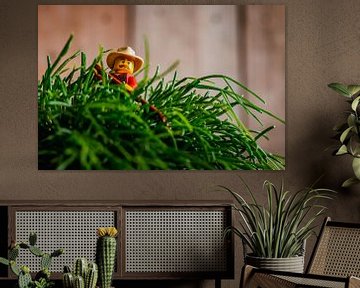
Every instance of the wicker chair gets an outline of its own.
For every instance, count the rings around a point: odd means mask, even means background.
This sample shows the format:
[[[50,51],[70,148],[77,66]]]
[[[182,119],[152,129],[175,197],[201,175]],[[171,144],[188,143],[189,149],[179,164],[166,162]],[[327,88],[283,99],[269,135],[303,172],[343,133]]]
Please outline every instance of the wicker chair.
[[[248,265],[244,266],[241,279],[240,287],[245,288],[269,288],[282,287],[286,288],[295,287],[312,287],[351,288],[360,287],[360,224],[354,224],[331,221],[331,218],[326,218],[321,230],[321,232],[316,244],[305,274],[286,272],[281,272],[255,268]]]

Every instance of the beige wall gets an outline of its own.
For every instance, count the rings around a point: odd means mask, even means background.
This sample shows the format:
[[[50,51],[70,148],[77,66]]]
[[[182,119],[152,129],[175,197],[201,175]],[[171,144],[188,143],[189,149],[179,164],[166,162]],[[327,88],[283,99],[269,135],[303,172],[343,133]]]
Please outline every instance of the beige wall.
[[[46,69],[47,65],[46,57],[49,55],[51,59],[55,59],[71,34],[75,35],[69,55],[77,50],[84,51],[87,55],[89,65],[97,55],[100,44],[106,49],[113,47],[117,47],[120,43],[125,43],[128,36],[128,31],[124,25],[128,21],[125,7],[121,5],[38,5],[38,78],[40,79]]]
[[[328,89],[327,84],[335,81],[351,83],[359,83],[360,43],[360,22],[356,20],[360,12],[359,0],[322,0],[284,1],[276,0],[272,3],[286,3],[286,107],[287,131],[286,143],[287,169],[283,172],[235,171],[231,172],[205,171],[186,172],[166,171],[129,172],[113,171],[37,171],[37,103],[36,99],[37,63],[37,5],[31,1],[23,1],[22,5],[13,4],[9,1],[3,1],[0,5],[1,68],[0,95],[0,196],[1,200],[50,199],[85,200],[98,199],[115,200],[132,199],[191,200],[230,199],[228,195],[219,193],[212,189],[212,185],[221,184],[234,188],[239,187],[240,182],[237,176],[242,176],[256,192],[256,196],[265,202],[265,195],[261,190],[262,182],[267,178],[279,184],[283,177],[287,187],[294,190],[310,184],[323,173],[320,185],[339,190],[338,199],[332,203],[327,214],[338,220],[360,222],[360,198],[359,185],[345,191],[339,188],[340,184],[351,172],[350,162],[346,158],[334,158],[326,148],[332,144],[332,127],[343,117],[343,113],[347,106],[343,99]],[[239,271],[241,266],[240,247],[237,247],[236,281],[225,281],[223,287],[238,287]],[[204,285],[196,284],[187,287],[213,287],[213,282],[206,281]],[[269,1],[248,1],[242,0],[235,3],[265,3]],[[180,281],[166,287],[185,287]],[[307,250],[311,252],[311,244]]]

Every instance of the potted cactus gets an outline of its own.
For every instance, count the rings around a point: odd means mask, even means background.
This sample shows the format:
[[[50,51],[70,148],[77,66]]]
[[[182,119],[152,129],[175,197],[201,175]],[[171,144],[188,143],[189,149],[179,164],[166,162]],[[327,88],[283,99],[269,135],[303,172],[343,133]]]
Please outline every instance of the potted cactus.
[[[96,259],[99,270],[99,288],[111,288],[112,277],[114,270],[115,261],[116,255],[116,245],[117,247],[116,237],[118,233],[117,229],[114,227],[101,227],[97,229],[98,240],[97,238]]]
[[[18,243],[15,242],[11,244],[8,253],[8,259],[0,257],[0,263],[6,265],[10,266],[11,271],[18,277],[18,288],[48,288],[53,286],[54,284],[50,279],[51,274],[49,269],[53,258],[59,256],[64,253],[63,249],[58,249],[51,253],[47,253],[43,252],[40,248],[36,246],[37,238],[36,233],[30,233],[29,239],[29,243],[20,242]],[[30,273],[30,269],[27,265],[19,266],[16,262],[20,249],[24,249],[27,250],[34,255],[41,258],[40,262],[41,270],[36,274],[33,280]]]
[[[78,258],[74,264],[74,269],[72,273],[70,267],[66,266],[64,267],[63,280],[63,288],[95,288],[97,283],[98,275],[98,268],[96,263],[90,262],[90,263],[84,258]]]

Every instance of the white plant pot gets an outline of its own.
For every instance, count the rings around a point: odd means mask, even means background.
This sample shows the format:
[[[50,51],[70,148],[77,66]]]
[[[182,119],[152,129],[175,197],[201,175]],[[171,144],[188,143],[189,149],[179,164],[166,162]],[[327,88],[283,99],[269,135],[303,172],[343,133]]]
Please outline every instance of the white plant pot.
[[[264,269],[266,269],[278,271],[282,271],[302,273],[304,272],[304,256],[298,256],[286,258],[271,258],[255,257],[250,255],[246,255],[245,258],[245,263],[252,266]]]

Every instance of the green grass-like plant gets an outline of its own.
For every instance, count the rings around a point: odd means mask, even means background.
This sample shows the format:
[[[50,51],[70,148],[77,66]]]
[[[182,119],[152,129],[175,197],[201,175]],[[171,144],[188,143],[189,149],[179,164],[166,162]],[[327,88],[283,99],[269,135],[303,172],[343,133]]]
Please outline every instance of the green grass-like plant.
[[[152,77],[148,77],[148,61],[146,56],[143,77],[134,91],[130,94],[124,86],[112,83],[106,72],[102,73],[102,81],[93,76],[96,63],[102,65],[103,50],[87,67],[86,55],[79,51],[67,56],[72,39],[72,35],[53,64],[48,56],[48,67],[38,85],[38,159],[39,169],[141,169],[208,169],[277,170],[284,169],[284,158],[265,151],[257,144],[259,139],[265,137],[274,126],[264,128],[260,131],[250,131],[236,114],[235,108],[255,118],[261,125],[260,114],[268,114],[277,122],[284,123],[283,120],[236,92],[238,90],[245,92],[258,101],[264,104],[261,98],[242,84],[229,77],[222,75],[210,75],[199,78],[186,77],[179,80],[175,71],[171,81],[165,81],[164,76],[157,71]],[[77,57],[81,59],[81,66],[68,71],[66,66]],[[167,119],[164,124],[159,114],[151,108],[153,104]],[[221,80],[224,87],[219,87],[213,83]],[[145,99],[147,103],[141,103],[140,99]]]
[[[267,201],[266,206],[262,205],[257,201],[249,187],[245,184],[246,190],[252,201],[246,201],[241,195],[226,187],[220,186],[233,196],[236,202],[233,207],[240,217],[239,227],[229,227],[226,231],[226,233],[232,232],[243,240],[243,244],[247,246],[255,257],[276,258],[286,258],[302,255],[304,242],[313,234],[316,227],[316,220],[325,213],[326,207],[317,203],[323,199],[332,199],[333,190],[325,189],[305,188],[293,193],[284,189],[283,182],[280,188],[275,187],[271,182],[266,180],[263,185],[267,195]]]

